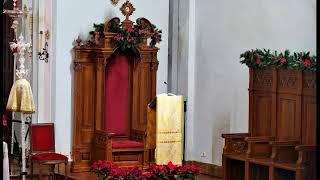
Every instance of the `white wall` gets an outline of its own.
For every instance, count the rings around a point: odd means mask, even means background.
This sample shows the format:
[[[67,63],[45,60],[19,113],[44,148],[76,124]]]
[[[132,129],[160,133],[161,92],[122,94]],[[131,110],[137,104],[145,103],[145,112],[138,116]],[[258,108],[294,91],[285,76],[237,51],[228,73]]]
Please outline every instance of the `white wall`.
[[[72,88],[72,62],[71,51],[73,47],[72,42],[76,39],[79,34],[83,37],[87,36],[92,29],[93,23],[103,23],[107,19],[114,16],[123,17],[119,10],[124,0],[121,0],[115,8],[109,0],[82,0],[74,1],[56,0],[56,26],[55,43],[56,55],[54,71],[55,71],[55,85],[53,90],[54,96],[54,117],[56,138],[56,151],[67,155],[70,153],[72,144]],[[130,2],[135,6],[136,10],[131,18],[134,22],[137,17],[145,17],[148,19],[159,28],[163,30],[163,40],[158,47],[160,48],[158,58],[160,62],[158,72],[158,76],[157,93],[166,92],[166,85],[162,82],[167,81],[168,44],[168,30],[169,0],[154,1],[146,0],[131,0]]]
[[[194,160],[221,165],[221,159],[223,144],[222,133],[237,132],[246,132],[248,128],[248,68],[239,63],[239,55],[247,49],[256,48],[268,48],[276,50],[283,50],[287,48],[293,50],[309,50],[315,54],[316,40],[316,21],[315,6],[316,0],[267,0],[243,0],[239,1],[231,0],[202,0],[196,2],[196,48],[194,114],[193,130],[194,134],[192,151]],[[207,157],[201,157],[202,152],[206,153]]]

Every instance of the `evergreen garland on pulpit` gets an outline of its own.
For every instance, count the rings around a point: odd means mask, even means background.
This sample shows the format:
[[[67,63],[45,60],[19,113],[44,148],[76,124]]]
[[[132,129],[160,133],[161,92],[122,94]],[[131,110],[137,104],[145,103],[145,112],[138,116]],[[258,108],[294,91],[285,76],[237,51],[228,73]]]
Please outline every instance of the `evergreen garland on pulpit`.
[[[273,68],[278,69],[293,69],[305,71],[315,71],[316,69],[316,56],[312,55],[313,56],[310,56],[310,52],[294,52],[292,55],[289,50],[285,50],[285,51],[278,54],[275,50],[272,54],[270,50],[262,49],[264,50],[258,49],[254,50],[250,50],[246,51],[240,55],[241,60],[240,63],[245,64],[249,67],[255,69],[269,69]]]

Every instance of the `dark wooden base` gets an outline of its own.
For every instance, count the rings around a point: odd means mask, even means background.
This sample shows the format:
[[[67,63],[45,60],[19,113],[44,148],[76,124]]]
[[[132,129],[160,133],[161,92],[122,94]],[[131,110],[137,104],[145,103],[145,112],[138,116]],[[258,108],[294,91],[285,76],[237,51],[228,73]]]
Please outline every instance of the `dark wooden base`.
[[[223,180],[231,180],[235,179],[240,180],[308,180],[315,180],[315,174],[309,169],[314,169],[313,165],[303,167],[303,168],[299,167],[296,163],[290,163],[272,162],[270,158],[248,158],[244,155],[224,155],[223,159],[224,165],[224,175]]]

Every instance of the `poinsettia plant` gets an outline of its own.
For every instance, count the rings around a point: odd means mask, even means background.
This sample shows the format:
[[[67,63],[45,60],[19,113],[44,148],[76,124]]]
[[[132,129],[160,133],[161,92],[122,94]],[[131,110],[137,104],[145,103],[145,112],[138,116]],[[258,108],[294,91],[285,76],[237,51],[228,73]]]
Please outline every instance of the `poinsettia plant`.
[[[156,165],[158,164],[152,165],[149,169],[149,171],[153,173],[154,177],[154,178],[164,180],[174,180],[178,174],[179,172],[179,168],[182,166],[176,165],[175,165],[171,162],[168,163],[164,165]]]
[[[200,173],[200,168],[198,166],[192,165],[186,165],[184,166],[179,168],[179,173],[178,173],[180,178],[183,179],[187,179],[194,180],[196,176]]]
[[[147,34],[147,32],[143,30],[139,29],[139,27],[137,26],[132,27],[134,28],[130,27],[127,29],[120,28],[116,33],[118,34],[114,36],[115,44],[123,51],[126,49],[130,49],[134,51],[136,46],[142,43]]]
[[[106,179],[110,176],[110,171],[111,173],[114,169],[118,169],[118,166],[110,162],[106,161],[99,160],[99,161],[94,162],[91,167],[91,171],[96,174],[99,178]]]
[[[245,52],[240,55],[241,60],[240,63],[245,64],[249,67],[255,69],[265,69],[269,68],[286,69],[296,69],[306,71],[315,71],[316,69],[316,57],[314,56],[310,56],[310,52],[300,52],[291,54],[289,50],[285,50],[285,51],[278,54],[275,50],[272,54],[270,50],[262,49],[264,50],[257,49],[255,50],[250,50]]]
[[[176,165],[171,162],[164,165],[159,165],[155,164],[144,170],[137,167],[133,168],[119,167],[110,162],[104,161],[98,161],[92,164],[91,171],[96,174],[97,174],[98,178],[104,179],[115,180],[167,180],[184,179],[188,179],[192,180],[196,178],[194,177],[199,174],[200,170],[198,166],[189,165],[183,166]]]
[[[108,179],[113,180],[140,180],[144,179],[143,172],[142,170],[136,167],[132,168],[133,167],[126,168],[128,167],[118,167],[120,168],[111,169],[110,173],[110,177],[109,175]]]

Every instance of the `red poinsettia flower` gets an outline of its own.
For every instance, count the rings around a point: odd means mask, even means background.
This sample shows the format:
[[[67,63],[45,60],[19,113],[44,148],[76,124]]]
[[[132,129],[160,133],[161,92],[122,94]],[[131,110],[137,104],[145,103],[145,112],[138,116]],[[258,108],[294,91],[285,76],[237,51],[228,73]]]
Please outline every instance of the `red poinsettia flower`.
[[[258,57],[256,60],[256,64],[259,64],[257,65],[261,64],[261,59]]]
[[[117,35],[113,38],[117,41],[119,41],[123,40],[123,36],[118,34],[119,35]]]
[[[127,33],[131,33],[135,31],[134,30],[132,27],[130,27],[127,29]]]
[[[95,32],[95,38],[98,39],[100,38],[100,33],[99,32]]]
[[[5,115],[4,114],[2,118],[3,126],[7,126],[7,116]]]
[[[148,33],[144,30],[139,30],[139,34],[142,35]]]
[[[147,172],[143,172],[142,177],[142,179],[146,180],[151,179],[155,179],[155,177],[154,173],[146,171]]]
[[[281,58],[280,62],[281,60],[281,63],[286,63],[287,61],[287,59],[285,58]]]
[[[304,62],[304,66],[307,67],[311,66],[311,62],[310,59],[306,59]]]
[[[133,37],[129,37],[128,40],[128,42],[132,42],[136,39]]]
[[[168,161],[167,167],[168,167],[170,172],[172,172],[178,169],[180,167],[176,165],[175,165],[170,161],[169,163]]]

